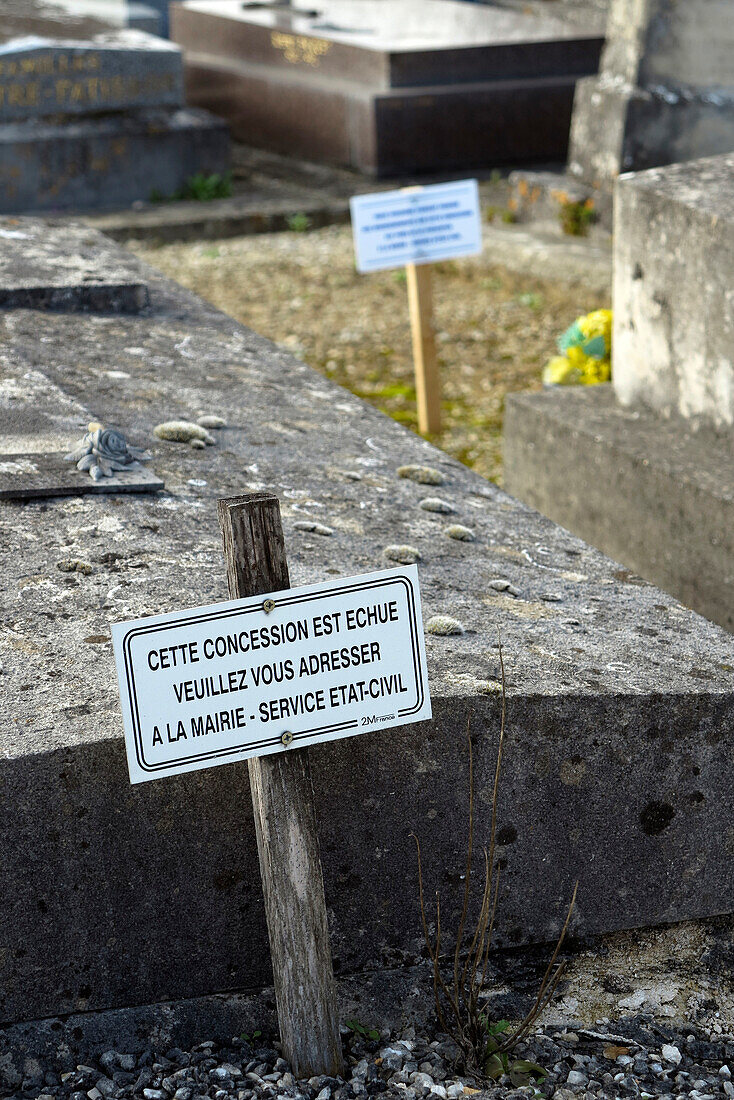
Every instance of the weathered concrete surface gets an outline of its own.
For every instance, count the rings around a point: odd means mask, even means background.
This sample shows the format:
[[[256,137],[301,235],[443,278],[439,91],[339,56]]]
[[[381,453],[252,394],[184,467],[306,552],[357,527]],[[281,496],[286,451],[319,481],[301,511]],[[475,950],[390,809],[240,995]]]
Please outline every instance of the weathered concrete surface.
[[[98,235],[81,225],[55,226],[39,220],[0,218],[0,307],[11,308],[22,307],[71,311],[87,310],[120,313],[138,312],[149,304],[148,286],[141,276],[139,267],[124,249],[111,247],[100,251]]]
[[[678,413],[694,428],[702,424],[729,431],[734,427],[734,314],[731,307],[731,259],[734,249],[734,154],[635,174],[618,180],[615,205],[613,379],[615,394],[624,406],[643,404],[666,416]]]
[[[571,130],[568,171],[593,185],[610,189],[617,174],[730,151],[734,145],[734,7],[726,0],[612,0],[599,77],[589,77],[577,83]]]
[[[615,401],[611,386],[558,388],[537,394],[514,395],[508,398],[505,421],[505,478],[508,489],[519,497],[712,620],[734,632],[734,440],[707,432],[691,433],[686,423],[675,417],[665,420],[649,411],[625,409]],[[734,663],[730,662],[727,672],[730,683],[734,681]]]
[[[478,845],[486,840],[499,715],[497,638],[501,630],[509,679],[509,724],[499,820],[503,875],[498,929],[499,943],[554,938],[575,877],[581,878],[575,927],[587,933],[725,911],[732,907],[732,739],[734,646],[730,637],[652,587],[634,582],[618,566],[287,355],[143,267],[153,301],[147,314],[113,317],[9,311],[1,317],[0,368],[21,412],[12,450],[30,449],[35,430],[53,436],[64,427],[28,405],[36,385],[52,400],[47,378],[69,396],[68,413],[115,423],[136,443],[149,444],[170,491],[156,500],[129,497],[0,505],[4,600],[0,788],[6,812],[0,824],[0,1018],[5,1020],[204,994],[267,983],[268,959],[246,769],[232,765],[131,789],[128,782],[109,634],[109,622],[223,598],[226,584],[214,503],[219,496],[268,487],[280,495],[293,585],[379,568],[387,544],[406,541],[419,549],[424,616],[445,612],[462,620],[464,635],[427,638],[434,722],[322,746],[311,753],[336,969],[417,958],[420,945],[412,830],[422,838],[429,894],[440,885],[447,919],[463,863],[466,799],[466,725],[471,721],[477,771]],[[447,539],[440,517],[417,507],[428,489],[395,474],[406,463],[429,463],[447,478],[440,490],[478,537],[470,544]],[[225,414],[230,425],[204,453],[154,440],[151,428],[161,419],[193,416],[200,411]],[[91,575],[61,573],[55,563],[70,556],[91,563]],[[294,523],[310,517],[333,528],[331,538],[302,532]],[[520,596],[492,587],[492,580],[509,580]]]
[[[111,209],[137,201],[148,201],[156,190],[163,196],[173,195],[194,174],[224,173],[229,164],[229,141],[225,124],[201,110],[187,108],[173,111],[150,108],[140,111],[75,119],[58,126],[42,120],[0,125],[0,213],[31,212],[55,212],[64,210]]]

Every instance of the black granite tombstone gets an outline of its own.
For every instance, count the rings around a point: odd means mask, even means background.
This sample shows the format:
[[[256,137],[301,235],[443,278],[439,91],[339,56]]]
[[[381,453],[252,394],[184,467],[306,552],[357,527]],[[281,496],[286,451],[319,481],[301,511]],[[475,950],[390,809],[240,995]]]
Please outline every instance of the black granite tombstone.
[[[313,7],[255,0],[186,0],[171,6],[171,38],[185,48],[187,100],[228,118],[235,136],[247,142],[312,159],[351,165],[372,174],[386,175],[408,171],[456,169],[507,162],[564,159],[576,78],[596,71],[602,39],[554,19],[501,8],[443,0],[320,0]]]
[[[25,18],[12,12],[0,14],[0,213],[32,212],[121,206],[150,198],[153,191],[173,195],[192,175],[227,171],[229,149],[225,124],[203,111],[184,109],[181,49],[137,30],[110,31],[97,21],[51,18],[48,10],[37,6]]]

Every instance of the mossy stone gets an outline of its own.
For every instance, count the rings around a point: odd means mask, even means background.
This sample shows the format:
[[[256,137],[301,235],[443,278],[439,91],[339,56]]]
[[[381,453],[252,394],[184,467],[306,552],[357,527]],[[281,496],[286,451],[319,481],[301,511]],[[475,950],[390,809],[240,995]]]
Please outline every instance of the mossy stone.
[[[450,616],[440,614],[431,617],[427,622],[425,626],[426,633],[441,636],[445,636],[463,634],[465,631],[463,624],[458,620]]]
[[[215,445],[215,439],[203,426],[187,421],[168,421],[155,426],[152,433],[161,440],[188,443],[195,439],[201,440],[207,445]]]
[[[406,544],[390,545],[384,549],[383,554],[388,560],[395,561],[401,564],[414,564],[423,558],[418,549]]]
[[[421,484],[434,485],[442,485],[445,481],[444,475],[438,470],[432,467],[419,465],[406,465],[398,468],[397,472],[399,477],[417,482]]]
[[[448,502],[436,497],[427,497],[419,502],[419,507],[426,511],[441,514],[453,514],[456,510],[453,505]]]
[[[473,531],[469,528],[459,524],[454,524],[445,528],[444,533],[447,537],[455,540],[468,542],[475,541],[476,536]]]

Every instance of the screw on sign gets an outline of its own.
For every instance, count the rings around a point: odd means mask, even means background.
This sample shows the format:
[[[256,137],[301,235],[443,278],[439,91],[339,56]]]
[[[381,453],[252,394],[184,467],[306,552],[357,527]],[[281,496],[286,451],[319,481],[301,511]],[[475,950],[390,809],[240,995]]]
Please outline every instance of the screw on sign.
[[[131,782],[137,783],[247,759],[283,1052],[298,1077],[339,1074],[343,1060],[307,745],[431,718],[417,570],[413,565],[291,589],[277,498],[265,492],[218,501],[230,601],[112,625]]]

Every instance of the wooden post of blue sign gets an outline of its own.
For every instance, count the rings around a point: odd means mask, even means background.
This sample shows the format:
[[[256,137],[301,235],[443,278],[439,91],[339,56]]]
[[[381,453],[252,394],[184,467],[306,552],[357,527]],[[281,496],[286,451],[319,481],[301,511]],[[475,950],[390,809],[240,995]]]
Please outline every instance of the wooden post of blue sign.
[[[284,1054],[298,1079],[321,1075],[338,1076],[343,1070],[341,1042],[312,786],[307,749],[284,748],[284,752],[250,759],[248,764],[281,1040]],[[265,492],[218,500],[218,513],[223,536],[230,598],[236,599],[290,588],[278,498]]]

